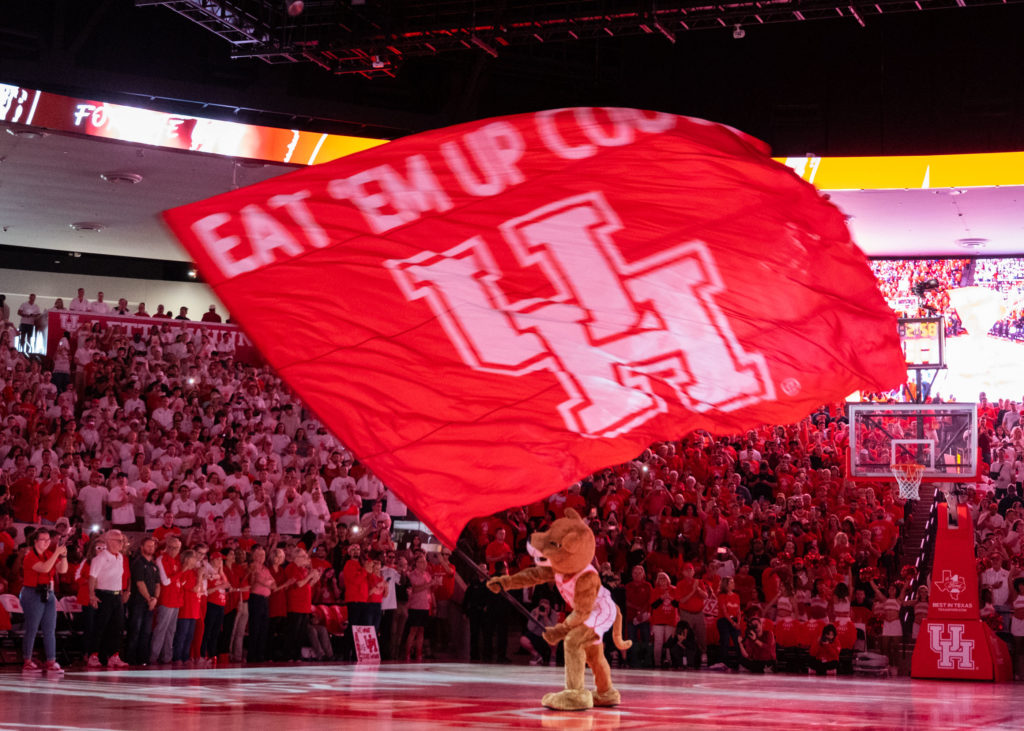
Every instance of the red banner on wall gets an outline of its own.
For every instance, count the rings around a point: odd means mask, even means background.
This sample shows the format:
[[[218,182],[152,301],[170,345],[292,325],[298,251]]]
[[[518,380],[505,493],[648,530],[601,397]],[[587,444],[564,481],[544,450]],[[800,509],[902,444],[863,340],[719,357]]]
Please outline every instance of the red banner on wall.
[[[239,327],[233,324],[213,323],[146,317],[104,315],[91,313],[50,311],[48,315],[47,354],[51,359],[56,351],[58,342],[65,332],[71,334],[72,357],[77,346],[77,332],[83,328],[90,328],[98,322],[102,331],[117,326],[129,337],[137,333],[147,337],[155,326],[161,329],[168,327],[172,333],[184,332],[193,334],[197,331],[203,331],[224,341],[228,349],[233,348],[236,359],[249,364],[258,364],[262,362],[258,351],[250,340]]]

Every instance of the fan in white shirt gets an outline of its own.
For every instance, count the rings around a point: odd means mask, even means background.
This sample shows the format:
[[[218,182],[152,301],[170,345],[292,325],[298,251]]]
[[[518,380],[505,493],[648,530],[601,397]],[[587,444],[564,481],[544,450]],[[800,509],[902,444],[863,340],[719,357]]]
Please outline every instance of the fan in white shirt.
[[[293,487],[288,487],[284,492],[284,498],[277,510],[277,533],[285,535],[297,535],[302,532],[302,521],[305,510],[303,502]]]
[[[196,503],[190,496],[190,488],[186,485],[182,485],[179,489],[178,494],[171,502],[171,512],[175,515],[174,524],[183,528],[192,526],[197,514],[197,507]]]
[[[131,483],[131,487],[135,490],[137,495],[144,500],[148,495],[152,491],[158,488],[157,483],[152,479],[151,470],[148,466],[142,466],[139,470],[139,475],[137,480]]]
[[[238,488],[231,487],[226,490],[224,503],[225,507],[222,513],[224,520],[224,529],[227,535],[234,538],[241,536],[242,532],[243,523],[246,513],[246,508],[244,500],[239,492]]]
[[[305,514],[303,518],[303,531],[311,531],[319,535],[324,533],[326,524],[330,517],[330,512],[319,486],[315,486],[311,492],[302,495],[305,507]]]
[[[101,291],[97,293],[97,300],[93,302],[89,305],[89,312],[96,314],[109,314],[111,310],[110,304],[104,301],[104,293]]]
[[[135,509],[136,492],[128,485],[127,476],[123,473],[118,473],[110,490],[108,500],[111,506],[111,523],[116,526],[130,526],[136,521]]]
[[[83,516],[87,524],[98,524],[104,522],[104,506],[108,503],[109,491],[102,483],[102,473],[94,472],[92,476],[92,481],[79,492],[78,499],[83,508]]]
[[[73,312],[90,312],[90,301],[85,298],[85,291],[82,287],[78,289],[77,297],[73,298],[69,304],[68,309]]]
[[[143,505],[143,509],[144,529],[148,532],[154,530],[162,525],[164,516],[168,511],[167,507],[159,500],[159,493],[154,491],[148,495]]]
[[[257,481],[253,489],[253,495],[248,499],[247,504],[249,516],[249,524],[251,535],[256,536],[266,536],[270,534],[271,525],[270,516],[273,510],[272,503],[262,485]]]
[[[197,511],[197,516],[208,530],[213,528],[215,518],[223,516],[228,505],[222,500],[220,491],[212,488],[207,492],[207,501],[199,504]]]

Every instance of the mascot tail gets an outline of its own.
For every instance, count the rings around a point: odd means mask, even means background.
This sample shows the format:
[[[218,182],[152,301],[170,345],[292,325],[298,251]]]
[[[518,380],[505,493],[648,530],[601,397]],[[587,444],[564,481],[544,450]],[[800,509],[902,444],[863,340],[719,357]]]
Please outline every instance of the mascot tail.
[[[632,645],[632,641],[623,639],[622,634],[622,615],[620,610],[616,606],[616,616],[612,628],[612,639],[616,648],[623,651],[628,650]]]

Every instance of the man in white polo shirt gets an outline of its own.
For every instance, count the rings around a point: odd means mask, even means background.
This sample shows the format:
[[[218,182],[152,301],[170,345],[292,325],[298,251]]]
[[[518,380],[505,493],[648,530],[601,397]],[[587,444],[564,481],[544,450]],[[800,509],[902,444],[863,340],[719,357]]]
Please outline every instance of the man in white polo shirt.
[[[126,591],[127,563],[122,551],[125,539],[121,531],[115,529],[107,532],[103,538],[106,549],[96,554],[89,566],[89,582],[90,604],[96,611],[91,632],[86,636],[87,654],[87,668],[102,667],[105,663],[108,668],[125,668],[129,665],[120,659],[118,650],[122,639],[124,624],[124,613],[123,604],[127,597]]]

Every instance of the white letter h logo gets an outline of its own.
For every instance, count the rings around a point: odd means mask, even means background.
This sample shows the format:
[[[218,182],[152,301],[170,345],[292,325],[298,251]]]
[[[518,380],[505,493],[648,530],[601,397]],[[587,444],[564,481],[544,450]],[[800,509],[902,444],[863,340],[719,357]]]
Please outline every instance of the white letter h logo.
[[[707,246],[700,241],[687,242],[634,262],[626,262],[611,238],[623,225],[599,192],[570,197],[504,223],[499,229],[521,267],[538,266],[554,288],[555,296],[508,301],[500,286],[502,275],[486,242],[478,235],[442,253],[424,252],[410,258],[385,262],[408,300],[426,299],[466,364],[476,370],[518,377],[539,370],[551,370],[569,397],[557,407],[568,429],[589,437],[611,437],[622,434],[667,410],[666,396],[694,411],[730,411],[775,396],[763,355],[744,352],[713,297],[724,286]]]
[[[957,669],[972,670],[976,668],[973,658],[974,641],[962,639],[965,624],[945,624],[949,631],[948,639],[942,635],[944,628],[942,624],[932,624],[928,625],[929,643],[929,648],[939,656],[938,668],[946,670]]]

